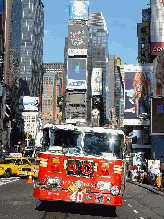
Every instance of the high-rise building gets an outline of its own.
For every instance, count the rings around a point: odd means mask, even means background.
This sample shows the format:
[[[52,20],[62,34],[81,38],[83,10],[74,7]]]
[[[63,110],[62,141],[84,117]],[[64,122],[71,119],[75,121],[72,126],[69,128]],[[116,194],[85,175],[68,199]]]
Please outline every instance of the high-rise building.
[[[97,109],[100,111],[100,125],[103,125],[109,118],[109,64],[108,43],[108,32],[105,20],[101,12],[95,12],[89,14],[88,27],[89,25],[89,35],[88,56],[88,76],[91,77],[88,81],[88,90],[90,94],[92,89],[92,104],[91,106],[92,110]],[[91,88],[91,79],[94,73],[94,69],[98,69],[96,68],[101,69],[102,73],[100,77],[100,89],[101,91],[99,93],[93,92],[93,82]],[[88,95],[88,98],[90,98],[90,95]]]
[[[44,26],[44,6],[41,1],[42,0],[33,0],[25,1],[27,0],[22,0],[22,21],[21,19],[22,24],[21,35],[20,58],[20,70],[19,91],[19,95],[22,96],[31,96],[40,97],[41,100],[42,86],[42,74],[43,52],[43,48]]]
[[[21,20],[22,4],[21,0],[10,0],[8,1],[3,1],[4,5],[3,22],[4,25],[2,25],[3,31],[4,55],[2,52],[3,81],[6,87],[6,95],[5,104],[6,108],[5,111],[4,125],[4,129],[6,130],[4,143],[3,141],[4,146],[18,144],[18,134],[16,136],[15,133],[18,133],[17,124],[18,125],[17,121],[20,120],[18,114],[18,99],[19,77],[19,69],[20,59],[19,54],[20,50],[21,28]]]
[[[68,37],[65,38],[64,61],[64,70],[63,91],[63,95],[64,103],[62,107],[63,121],[67,123],[86,122],[87,120],[88,105],[87,101],[88,85],[88,75],[87,62],[88,36],[88,11],[89,1],[71,1],[70,4],[70,14],[68,28]],[[81,10],[85,13],[80,12]],[[78,9],[79,13],[77,13]]]
[[[120,67],[121,69],[121,61],[120,57],[115,58],[115,55],[110,55],[109,58],[109,91],[110,95],[109,100],[109,120],[116,126],[122,126],[124,115],[124,87],[123,76],[122,78]]]
[[[138,45],[138,63],[152,63],[153,59],[152,55],[151,57],[150,44],[151,41],[150,36],[150,24],[151,12],[150,8],[146,9],[143,9],[142,12],[142,23],[138,23],[137,25],[137,29]]]
[[[42,67],[43,69],[43,87],[42,106],[42,113],[44,120],[44,124],[46,124],[49,122],[53,122],[57,121],[57,116],[60,112],[60,108],[57,105],[57,99],[63,95],[63,73],[64,69],[63,67],[63,63],[56,62],[54,63],[43,63]]]

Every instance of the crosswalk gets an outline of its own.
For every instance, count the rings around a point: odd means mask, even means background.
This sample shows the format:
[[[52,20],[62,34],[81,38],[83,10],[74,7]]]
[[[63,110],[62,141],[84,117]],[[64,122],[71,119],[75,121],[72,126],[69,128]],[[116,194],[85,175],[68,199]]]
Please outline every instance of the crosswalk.
[[[8,178],[0,178],[0,186],[6,184],[14,182],[19,180],[21,178],[19,177],[12,177]]]

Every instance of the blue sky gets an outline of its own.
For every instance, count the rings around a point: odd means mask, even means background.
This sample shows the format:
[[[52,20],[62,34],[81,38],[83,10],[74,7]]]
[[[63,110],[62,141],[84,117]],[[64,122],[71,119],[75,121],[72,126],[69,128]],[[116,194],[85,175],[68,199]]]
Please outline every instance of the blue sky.
[[[115,55],[115,57],[120,56],[121,60],[121,64],[131,64],[136,65],[136,58],[138,54],[137,23],[142,23],[142,9],[148,8],[149,0],[111,0],[89,0],[89,12],[102,12],[106,22],[109,35],[108,43],[108,47],[109,55]],[[43,62],[64,62],[64,52],[65,38],[68,34],[69,8],[68,8],[70,0],[42,0],[44,7],[45,16],[44,21],[44,41]]]

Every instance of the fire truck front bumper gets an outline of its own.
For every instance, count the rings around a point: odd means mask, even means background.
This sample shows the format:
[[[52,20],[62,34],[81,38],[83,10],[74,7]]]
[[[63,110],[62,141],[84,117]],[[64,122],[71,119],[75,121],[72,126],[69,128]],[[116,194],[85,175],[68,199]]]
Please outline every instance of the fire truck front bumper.
[[[110,194],[91,193],[73,192],[68,192],[68,190],[56,191],[58,190],[51,190],[36,188],[34,188],[34,194],[33,194],[35,198],[38,198],[42,200],[60,200],[70,202],[76,202],[96,204],[108,205],[115,206],[121,206],[122,204],[122,197],[121,195],[113,196]]]

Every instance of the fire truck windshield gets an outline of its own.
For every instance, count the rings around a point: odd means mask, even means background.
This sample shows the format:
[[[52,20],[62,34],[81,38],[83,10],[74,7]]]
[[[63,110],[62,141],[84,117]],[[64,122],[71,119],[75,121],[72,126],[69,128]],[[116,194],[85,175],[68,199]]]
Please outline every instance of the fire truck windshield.
[[[84,153],[87,155],[101,155],[111,157],[122,158],[122,153],[121,148],[123,148],[123,135],[114,135],[106,133],[98,133],[94,132],[92,133],[85,133],[84,142]]]
[[[81,145],[82,133],[77,131],[67,130],[55,130],[57,131],[53,132],[53,137],[52,139],[51,137],[51,145],[49,146],[58,146],[62,147],[62,152],[65,153],[69,153],[73,154],[80,153],[81,149]],[[53,141],[52,140],[53,139]]]

